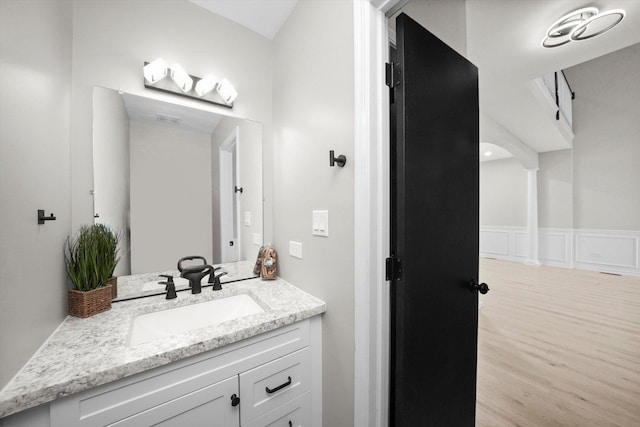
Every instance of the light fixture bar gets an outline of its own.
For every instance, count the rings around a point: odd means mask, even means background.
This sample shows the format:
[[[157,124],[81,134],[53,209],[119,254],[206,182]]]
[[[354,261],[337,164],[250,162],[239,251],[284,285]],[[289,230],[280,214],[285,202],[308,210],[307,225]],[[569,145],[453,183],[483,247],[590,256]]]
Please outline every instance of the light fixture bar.
[[[233,103],[238,95],[238,93],[227,79],[219,81],[211,74],[201,78],[188,74],[186,70],[177,63],[168,68],[166,64],[162,59],[158,59],[150,63],[145,62],[143,67],[144,81],[145,88],[156,90],[197,100],[229,108],[233,108]],[[171,75],[170,79],[164,77]]]

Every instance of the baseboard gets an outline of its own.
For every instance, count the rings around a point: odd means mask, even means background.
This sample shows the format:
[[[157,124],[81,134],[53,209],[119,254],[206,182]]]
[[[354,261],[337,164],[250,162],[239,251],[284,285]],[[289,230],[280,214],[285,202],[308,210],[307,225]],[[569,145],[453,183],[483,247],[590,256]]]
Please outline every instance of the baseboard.
[[[572,229],[540,228],[538,238],[539,258],[540,264],[568,268],[575,268],[627,275],[640,275],[640,253],[639,249],[640,231],[603,230],[599,229]],[[494,226],[480,226],[480,256],[501,259],[516,260],[524,262],[527,260],[527,245],[528,237],[526,227]]]

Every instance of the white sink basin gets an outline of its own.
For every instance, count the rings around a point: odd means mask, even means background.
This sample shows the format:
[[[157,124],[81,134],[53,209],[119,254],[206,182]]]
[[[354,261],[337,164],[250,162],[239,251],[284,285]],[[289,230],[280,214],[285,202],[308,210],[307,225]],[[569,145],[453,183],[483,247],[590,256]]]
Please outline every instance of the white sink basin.
[[[159,282],[166,281],[166,278],[161,280],[155,280],[147,282],[142,285],[142,291],[164,291],[166,285],[162,284],[159,284]],[[189,282],[187,279],[179,277],[174,277],[174,283],[176,289],[183,289],[189,287]],[[208,275],[207,278],[203,279],[206,284],[208,277]]]
[[[155,341],[173,335],[209,326],[215,326],[224,322],[250,315],[265,312],[247,293],[225,298],[146,314],[139,316],[134,319],[128,345],[133,346],[143,343]]]

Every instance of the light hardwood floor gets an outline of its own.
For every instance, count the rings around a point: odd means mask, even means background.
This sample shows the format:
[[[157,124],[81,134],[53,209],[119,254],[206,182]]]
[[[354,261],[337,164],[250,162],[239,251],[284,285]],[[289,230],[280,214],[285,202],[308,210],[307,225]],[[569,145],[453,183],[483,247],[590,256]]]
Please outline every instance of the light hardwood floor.
[[[541,266],[529,266],[519,262],[487,259],[481,259],[479,279],[490,285],[490,292],[479,299],[484,303],[479,315],[477,404],[477,426],[625,426],[640,427],[640,277],[609,275],[597,272]]]

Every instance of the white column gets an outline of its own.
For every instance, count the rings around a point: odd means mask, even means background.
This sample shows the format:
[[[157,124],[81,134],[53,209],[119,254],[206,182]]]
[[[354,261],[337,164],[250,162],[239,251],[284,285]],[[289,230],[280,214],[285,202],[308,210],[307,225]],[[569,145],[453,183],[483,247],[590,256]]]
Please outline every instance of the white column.
[[[537,180],[537,174],[538,168],[533,169],[527,169],[527,221],[528,243],[528,256],[525,263],[532,265],[540,265],[538,258],[538,203]]]

